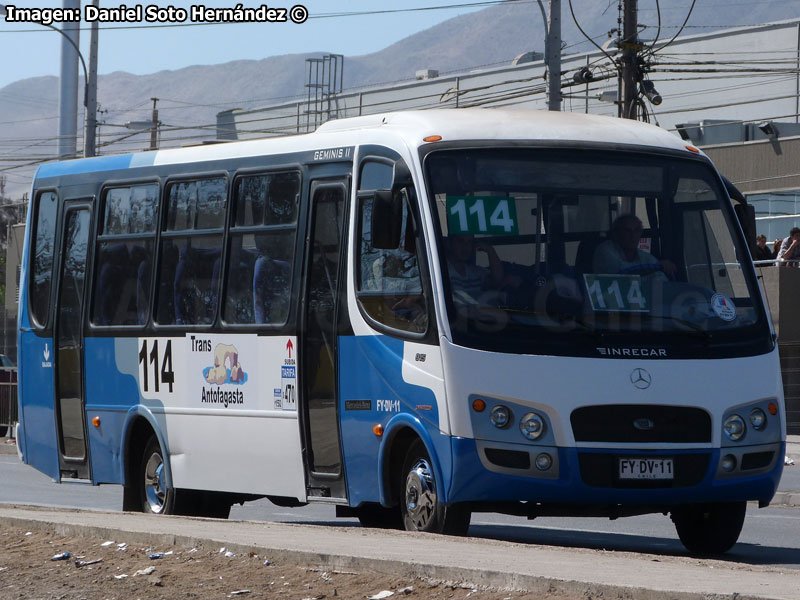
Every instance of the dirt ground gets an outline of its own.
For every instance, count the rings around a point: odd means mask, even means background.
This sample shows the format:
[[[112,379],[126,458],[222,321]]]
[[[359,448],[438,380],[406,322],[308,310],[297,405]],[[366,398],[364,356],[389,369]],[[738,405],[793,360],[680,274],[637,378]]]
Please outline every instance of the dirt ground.
[[[457,584],[445,584],[398,578],[371,572],[327,572],[291,564],[275,564],[266,555],[234,554],[220,547],[144,547],[135,544],[127,545],[124,539],[109,540],[86,537],[67,537],[45,530],[28,531],[10,524],[0,524],[0,600],[38,599],[45,600],[123,600],[150,599],[276,598],[288,600],[365,599],[372,597],[398,599],[545,600],[574,600],[562,595],[469,589]],[[70,552],[69,559],[53,560],[54,555]]]

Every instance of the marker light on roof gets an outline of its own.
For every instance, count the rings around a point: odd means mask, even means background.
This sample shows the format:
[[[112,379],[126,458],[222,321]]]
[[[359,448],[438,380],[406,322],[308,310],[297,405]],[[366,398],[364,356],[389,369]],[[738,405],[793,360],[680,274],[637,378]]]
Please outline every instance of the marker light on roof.
[[[694,153],[700,153],[700,150],[694,146],[688,145],[684,147],[686,148],[686,149]]]
[[[431,135],[424,138],[423,137],[423,141],[428,142],[435,142],[443,140],[442,136],[438,135]]]

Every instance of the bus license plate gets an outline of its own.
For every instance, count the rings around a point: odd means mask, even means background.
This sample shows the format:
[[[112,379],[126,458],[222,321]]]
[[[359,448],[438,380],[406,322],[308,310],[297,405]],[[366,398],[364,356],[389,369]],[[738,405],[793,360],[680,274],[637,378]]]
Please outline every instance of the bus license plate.
[[[628,480],[632,479],[641,480],[672,480],[674,477],[673,464],[673,460],[669,458],[656,459],[650,458],[619,458],[619,478]]]

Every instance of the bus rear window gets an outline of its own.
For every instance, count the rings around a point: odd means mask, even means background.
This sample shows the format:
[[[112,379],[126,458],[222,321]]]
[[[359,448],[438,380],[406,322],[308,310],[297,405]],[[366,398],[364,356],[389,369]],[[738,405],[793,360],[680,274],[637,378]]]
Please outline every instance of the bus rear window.
[[[57,195],[53,192],[45,192],[40,194],[36,204],[35,224],[33,244],[33,262],[31,272],[31,286],[29,294],[31,315],[36,323],[41,326],[46,325],[49,309],[53,267],[56,222],[58,202]]]

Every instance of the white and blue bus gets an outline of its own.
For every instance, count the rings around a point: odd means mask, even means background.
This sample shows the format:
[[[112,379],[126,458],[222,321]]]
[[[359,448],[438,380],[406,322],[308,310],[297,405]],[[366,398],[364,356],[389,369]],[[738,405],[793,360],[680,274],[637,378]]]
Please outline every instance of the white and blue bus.
[[[725,552],[738,540],[748,500],[768,506],[781,476],[785,443],[784,405],[776,339],[737,216],[720,175],[701,152],[663,130],[637,122],[586,115],[478,109],[395,113],[333,121],[306,135],[50,163],[37,169],[23,260],[19,323],[20,448],[25,462],[55,479],[124,486],[123,510],[226,517],[232,504],[264,496],[282,507],[324,502],[368,525],[458,534],[466,532],[472,512],[492,511],[522,516],[670,514],[682,542],[693,553]]]

